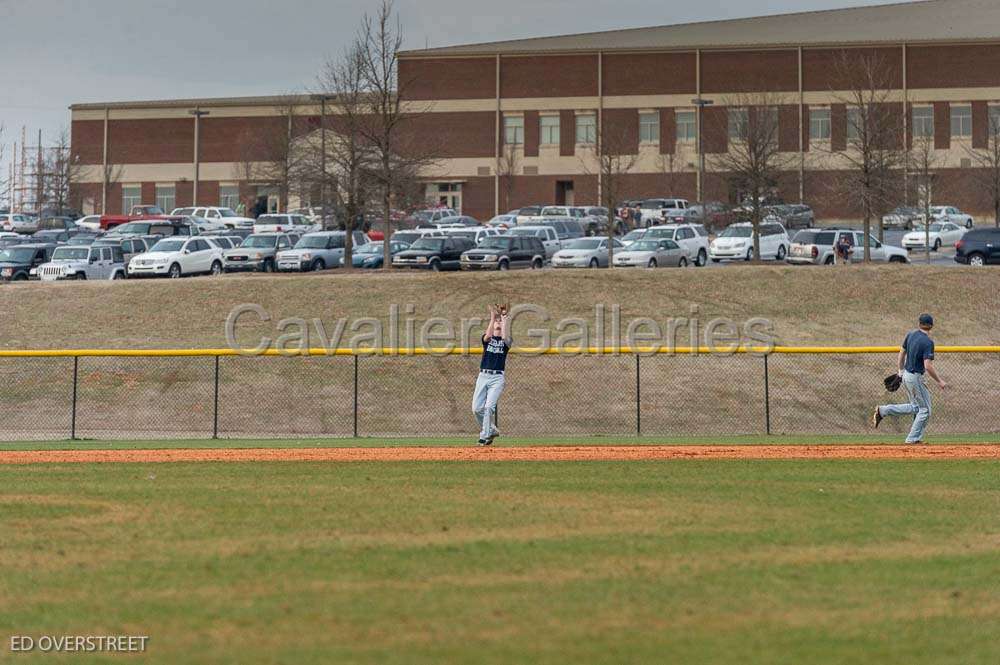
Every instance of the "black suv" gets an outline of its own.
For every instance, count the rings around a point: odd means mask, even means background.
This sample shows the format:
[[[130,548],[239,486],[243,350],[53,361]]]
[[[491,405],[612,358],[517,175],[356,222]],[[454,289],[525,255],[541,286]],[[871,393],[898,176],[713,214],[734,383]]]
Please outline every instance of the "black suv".
[[[428,269],[434,271],[460,269],[460,260],[463,252],[475,246],[471,239],[460,237],[426,237],[416,240],[408,249],[393,256],[392,263],[394,268],[405,268]]]
[[[50,243],[41,244],[36,243],[12,246],[0,252],[0,281],[23,281],[29,279],[31,270],[49,261],[57,245]]]
[[[531,236],[497,236],[484,239],[478,247],[465,251],[461,256],[461,269],[466,270],[484,269],[504,271],[516,267],[528,267],[538,270],[544,266],[545,249],[539,237]]]
[[[982,266],[989,263],[1000,263],[1000,228],[983,228],[970,230],[956,243],[955,262],[977,266]]]

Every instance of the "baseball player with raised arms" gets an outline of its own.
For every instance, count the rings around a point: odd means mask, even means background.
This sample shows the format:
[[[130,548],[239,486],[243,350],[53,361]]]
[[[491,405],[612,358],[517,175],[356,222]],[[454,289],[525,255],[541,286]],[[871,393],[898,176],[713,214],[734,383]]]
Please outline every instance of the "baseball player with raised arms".
[[[499,434],[495,422],[497,404],[505,385],[505,363],[511,344],[509,305],[491,305],[489,309],[490,313],[490,321],[482,337],[483,352],[480,366],[480,370],[476,383],[472,403],[472,409],[480,427],[479,446],[490,446]]]
[[[872,423],[876,429],[885,417],[896,416],[914,416],[914,421],[905,442],[909,444],[922,444],[926,426],[931,414],[931,397],[925,383],[925,374],[929,375],[943,390],[949,385],[940,378],[934,365],[935,344],[931,337],[931,332],[934,326],[934,320],[931,314],[922,314],[919,318],[917,329],[908,333],[901,346],[898,356],[898,374],[909,398],[907,403],[876,406],[872,418]]]

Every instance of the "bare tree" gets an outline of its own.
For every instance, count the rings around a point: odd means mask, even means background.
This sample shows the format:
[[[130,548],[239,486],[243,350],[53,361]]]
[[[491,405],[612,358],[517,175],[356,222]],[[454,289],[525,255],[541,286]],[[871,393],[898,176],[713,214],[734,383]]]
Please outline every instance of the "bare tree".
[[[312,179],[323,192],[331,193],[343,213],[343,226],[346,233],[344,266],[350,270],[353,258],[353,241],[352,232],[359,221],[363,222],[365,211],[375,189],[375,179],[373,174],[377,167],[377,154],[364,134],[369,108],[369,99],[365,84],[365,57],[360,42],[354,42],[340,58],[326,63],[318,79],[319,94],[324,99],[334,101],[336,106],[335,131],[331,134],[326,126],[321,126],[319,140],[312,136],[308,169]]]
[[[916,178],[916,187],[917,201],[923,215],[925,235],[925,252],[927,264],[931,262],[930,247],[930,232],[931,214],[930,210],[933,202],[933,187],[936,176],[936,158],[934,146],[934,138],[930,136],[915,136],[909,155],[908,173]]]
[[[118,164],[109,161],[101,167],[102,177],[102,187],[101,210],[102,215],[107,214],[106,208],[110,190],[112,186],[120,181],[124,172],[124,165]]]
[[[71,205],[71,197],[80,178],[84,168],[80,161],[79,157],[72,153],[68,131],[63,128],[57,136],[56,140],[45,152],[43,167],[44,186],[43,193],[43,200],[54,208],[60,214],[68,207],[80,207]]]
[[[839,198],[857,202],[860,206],[864,225],[864,261],[869,262],[871,255],[871,231],[873,217],[878,220],[880,241],[885,241],[881,214],[893,207],[900,196],[903,172],[907,158],[904,142],[904,116],[894,99],[895,88],[893,67],[879,54],[841,51],[834,63],[834,77],[842,91],[834,94],[837,102],[846,106],[846,149],[835,154],[845,168],[838,169],[834,187]]]
[[[607,227],[609,268],[613,267],[613,249],[616,227],[615,211],[617,202],[626,196],[627,176],[634,168],[639,158],[635,145],[634,137],[629,137],[627,128],[611,126],[610,122],[598,122],[595,142],[591,144],[586,154],[582,157],[584,170],[597,176],[599,180],[600,203],[607,211]]]
[[[716,130],[728,132],[730,138],[727,152],[712,156],[710,163],[714,170],[724,173],[734,188],[743,193],[748,205],[753,232],[753,258],[759,262],[761,256],[759,232],[764,213],[765,199],[778,188],[782,174],[794,166],[795,155],[779,150],[779,116],[778,109],[782,102],[782,96],[761,91],[760,93],[739,93],[723,101],[729,112],[725,120],[727,126]]]
[[[293,100],[289,100],[275,107],[278,120],[272,130],[265,131],[246,130],[239,137],[239,156],[235,168],[241,180],[266,183],[276,189],[282,206],[287,206],[291,195],[302,195],[308,192],[308,152],[304,137],[306,133],[306,118],[296,114]]]
[[[374,17],[366,14],[357,42],[365,101],[364,118],[361,128],[362,140],[373,150],[375,165],[372,174],[380,190],[385,233],[384,254],[384,269],[391,269],[391,254],[389,240],[391,238],[393,203],[400,193],[419,180],[421,172],[433,163],[430,154],[418,142],[418,132],[406,131],[422,113],[410,105],[404,108],[401,91],[405,91],[410,81],[399,81],[398,55],[403,43],[402,28],[394,8],[393,0],[382,0]]]
[[[515,178],[520,168],[520,156],[517,145],[504,143],[497,159],[497,174],[504,193],[504,200],[502,206],[504,210],[511,210],[516,181]]]
[[[5,132],[5,126],[0,122],[0,202],[6,202],[7,206],[12,209],[14,204],[13,197],[13,183],[8,176],[8,171],[2,168],[5,162],[5,152],[6,146],[3,140],[3,136]]]
[[[965,146],[974,167],[970,172],[973,178],[980,189],[988,194],[993,209],[995,225],[1000,229],[1000,115],[995,114],[990,108],[987,131],[986,144],[985,148],[974,148]]]

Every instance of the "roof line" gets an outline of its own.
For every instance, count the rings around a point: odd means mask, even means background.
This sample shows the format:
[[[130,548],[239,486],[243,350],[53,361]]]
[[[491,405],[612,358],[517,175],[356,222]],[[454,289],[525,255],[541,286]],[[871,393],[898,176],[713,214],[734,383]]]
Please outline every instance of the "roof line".
[[[453,49],[470,49],[546,40],[556,37],[569,39],[573,38],[598,36],[602,35],[669,28],[704,26],[739,21],[758,21],[785,17],[810,16],[854,10],[860,11],[908,5],[918,5],[938,3],[944,0],[901,0],[880,4],[812,10],[797,12],[785,12],[773,14],[707,20],[673,24],[666,24],[575,33],[529,37],[518,39],[453,45],[401,51],[400,56],[417,55],[423,52],[431,53]]]

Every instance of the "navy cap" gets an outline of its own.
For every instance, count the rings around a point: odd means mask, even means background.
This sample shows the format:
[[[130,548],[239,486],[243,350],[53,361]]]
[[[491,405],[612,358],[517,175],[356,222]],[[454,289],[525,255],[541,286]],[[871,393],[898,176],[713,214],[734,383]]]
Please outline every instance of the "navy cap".
[[[932,314],[925,313],[920,315],[919,320],[919,325],[926,327],[934,327],[934,320]]]

